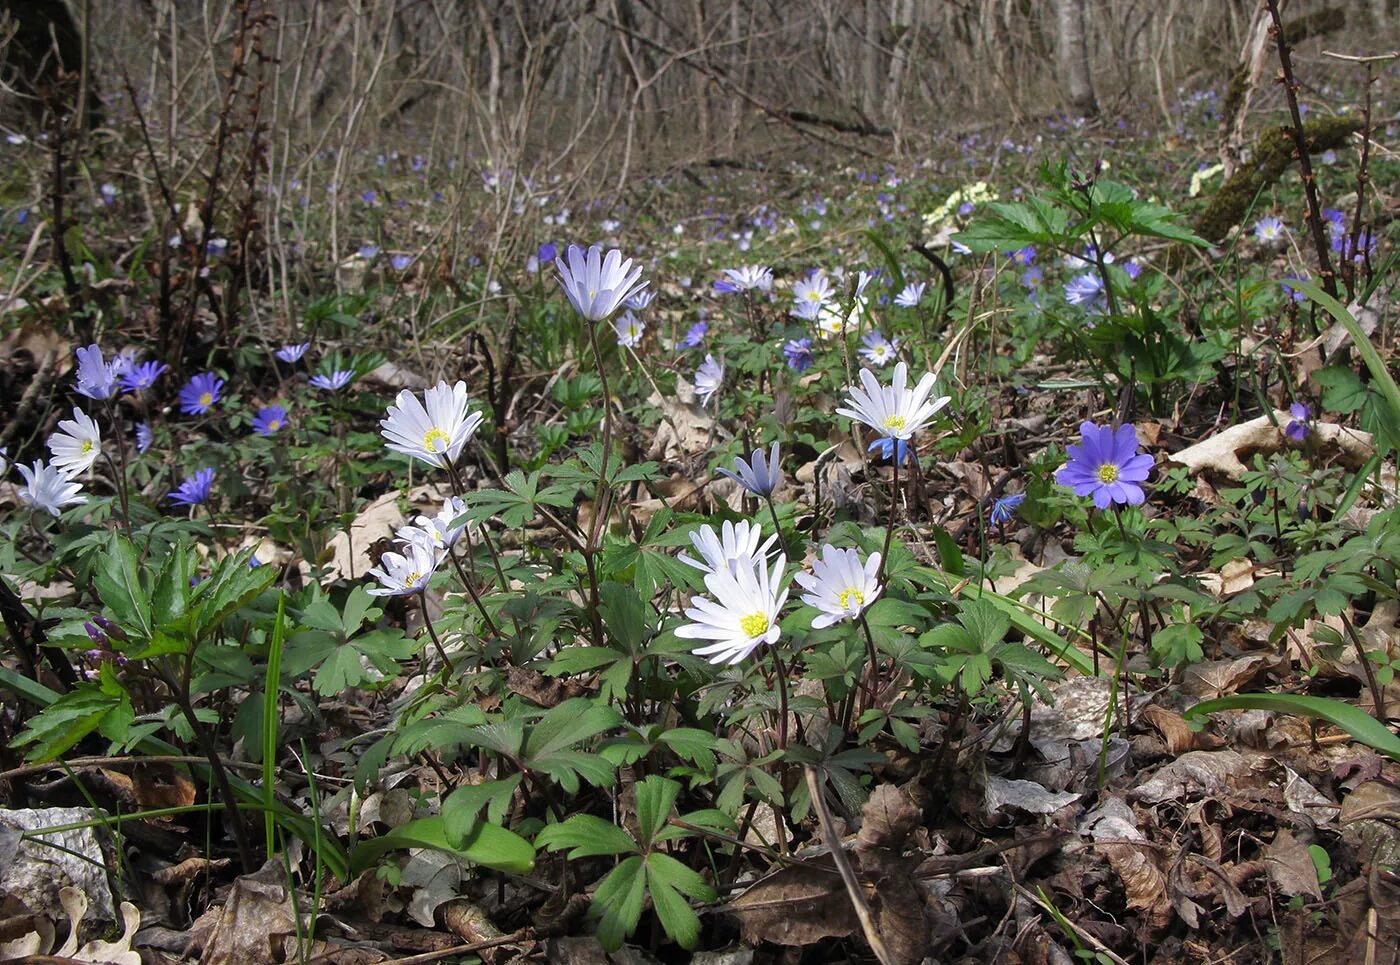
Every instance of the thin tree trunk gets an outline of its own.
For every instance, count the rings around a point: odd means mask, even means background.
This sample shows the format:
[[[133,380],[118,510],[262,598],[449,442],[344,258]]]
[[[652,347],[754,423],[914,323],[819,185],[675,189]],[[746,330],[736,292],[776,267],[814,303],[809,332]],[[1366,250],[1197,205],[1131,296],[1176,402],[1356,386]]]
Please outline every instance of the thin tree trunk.
[[[1095,116],[1098,112],[1098,106],[1092,85],[1085,28],[1083,0],[1056,0],[1059,41],[1058,54],[1063,97],[1068,107],[1081,116]]]

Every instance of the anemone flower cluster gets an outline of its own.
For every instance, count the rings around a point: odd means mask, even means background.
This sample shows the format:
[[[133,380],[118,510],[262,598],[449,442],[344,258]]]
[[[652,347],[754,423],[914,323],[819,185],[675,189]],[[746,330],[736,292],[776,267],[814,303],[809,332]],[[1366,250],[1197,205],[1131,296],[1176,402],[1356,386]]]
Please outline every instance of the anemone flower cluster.
[[[411,524],[400,527],[395,535],[399,551],[385,552],[380,559],[380,565],[368,571],[380,584],[366,591],[372,596],[402,596],[425,591],[436,570],[449,555],[467,527],[465,503],[459,497],[448,497],[435,516],[418,515]]]
[[[707,595],[696,597],[683,613],[691,621],[674,631],[679,638],[707,641],[692,652],[716,664],[738,664],[763,644],[775,645],[780,636],[780,615],[789,594],[782,580],[787,563],[784,554],[769,555],[777,535],[763,539],[761,528],[751,521],[725,522],[718,533],[709,525],[702,526],[689,537],[701,559],[682,554],[678,559],[702,571]],[[839,549],[827,543],[810,571],[794,575],[803,590],[802,602],[819,611],[810,624],[816,630],[844,621],[857,619],[879,596],[882,589],[878,577],[882,556],[876,552],[863,561],[856,549]]]

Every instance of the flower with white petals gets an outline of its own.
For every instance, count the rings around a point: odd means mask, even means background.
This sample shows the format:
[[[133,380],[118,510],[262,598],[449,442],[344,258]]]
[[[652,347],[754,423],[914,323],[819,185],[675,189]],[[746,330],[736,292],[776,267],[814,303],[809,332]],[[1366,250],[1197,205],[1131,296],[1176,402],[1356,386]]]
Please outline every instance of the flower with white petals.
[[[466,382],[460,381],[450,388],[443,380],[438,385],[425,391],[423,403],[409,390],[402,390],[387,411],[387,417],[380,422],[387,447],[410,456],[438,468],[444,468],[455,461],[485,417],[481,412],[469,413]]]
[[[780,636],[779,615],[789,593],[780,587],[786,560],[780,555],[769,571],[760,560],[754,567],[742,567],[735,571],[719,571],[711,573],[704,579],[709,596],[695,598],[684,614],[693,622],[679,627],[675,632],[677,637],[711,642],[694,650],[695,655],[707,658],[713,664],[738,664],[763,643],[774,644]]]
[[[767,457],[761,448],[755,449],[747,462],[742,458],[737,458],[735,462],[736,472],[721,467],[718,472],[743,486],[745,490],[755,495],[769,496],[779,484],[782,476],[779,458],[779,443],[775,441],[772,445],[770,453]]]
[[[723,364],[714,359],[713,355],[707,354],[705,360],[697,369],[694,379],[694,383],[696,395],[701,401],[702,407],[707,406],[709,401],[721,386],[725,371]]]
[[[69,476],[78,476],[90,469],[101,453],[101,437],[96,423],[76,406],[73,410],[73,419],[58,422],[58,431],[49,437],[46,444],[52,454],[52,465]]]
[[[564,256],[557,257],[555,263],[560,285],[579,314],[592,322],[609,318],[622,302],[637,293],[646,283],[640,281],[641,266],[634,268],[631,259],[623,259],[619,249],[609,250],[605,257],[600,246],[594,245],[585,250],[580,245],[570,245]]]
[[[467,507],[460,497],[450,496],[444,502],[439,512],[434,516],[418,515],[411,525],[402,526],[395,534],[397,539],[404,542],[417,542],[430,547],[442,557],[457,543],[468,524],[465,518]]]
[[[772,270],[766,266],[756,265],[752,265],[734,269],[724,269],[724,273],[735,290],[742,291],[758,290],[767,292],[771,290],[773,282]]]
[[[380,585],[366,590],[372,596],[403,596],[425,590],[439,562],[439,557],[432,547],[422,542],[409,541],[402,543],[403,553],[385,552],[380,559],[380,567],[372,568],[367,572],[379,581]]]
[[[746,520],[736,523],[724,521],[718,534],[708,523],[690,534],[690,540],[701,557],[699,561],[684,554],[678,556],[678,560],[706,573],[721,572],[735,573],[746,568],[751,569],[757,564],[766,564],[769,551],[777,539],[776,533],[761,543],[762,531],[758,524]]]
[[[795,304],[794,313],[807,320],[815,319],[817,311],[828,304],[833,296],[833,290],[826,273],[818,272],[806,278],[794,282],[792,286],[792,294]]]
[[[21,499],[39,509],[44,510],[57,517],[65,506],[84,503],[88,498],[81,494],[81,486],[56,467],[47,465],[41,460],[36,460],[31,468],[19,463],[16,467],[25,480],[25,486],[20,492]]]
[[[80,394],[95,399],[108,399],[116,393],[118,373],[113,363],[109,363],[104,360],[101,348],[96,343],[76,350],[77,365],[76,380],[76,391]]]
[[[898,340],[891,341],[880,332],[871,330],[862,337],[862,348],[858,350],[858,354],[870,364],[882,367],[895,360],[898,346]]]
[[[926,288],[926,282],[915,282],[906,285],[894,299],[894,304],[901,307],[912,308],[917,306],[921,300]]]
[[[640,344],[647,326],[636,316],[632,310],[628,309],[614,323],[618,346],[634,348]]]
[[[822,556],[813,562],[812,573],[797,573],[795,581],[806,591],[801,598],[802,602],[821,611],[812,621],[812,628],[821,629],[841,621],[855,619],[878,597],[882,589],[877,580],[882,554],[874,552],[862,565],[857,549],[838,549],[827,543],[822,548]]]
[[[912,390],[907,387],[907,364],[901,361],[895,367],[892,384],[887,387],[881,386],[871,370],[863,367],[859,376],[863,387],[847,386],[847,406],[835,409],[836,413],[857,420],[889,438],[905,441],[927,425],[934,415],[952,399],[946,396],[930,399],[936,382],[933,373],[926,373]]]

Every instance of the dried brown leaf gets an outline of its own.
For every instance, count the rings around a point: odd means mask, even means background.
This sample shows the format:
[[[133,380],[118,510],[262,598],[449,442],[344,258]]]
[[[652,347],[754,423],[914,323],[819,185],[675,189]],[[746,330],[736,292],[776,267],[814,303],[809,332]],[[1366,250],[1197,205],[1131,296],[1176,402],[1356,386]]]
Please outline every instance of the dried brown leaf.
[[[285,871],[277,861],[269,860],[257,873],[240,877],[235,881],[215,924],[205,943],[200,960],[203,965],[243,965],[250,962],[271,963],[283,961],[284,939],[297,933],[295,913],[290,893],[285,884]]]
[[[908,792],[892,784],[886,784],[875,787],[862,810],[862,824],[855,847],[859,850],[880,849],[900,851],[908,835],[922,823],[922,812]]]
[[[1131,799],[1153,804],[1197,795],[1218,795],[1232,785],[1240,783],[1251,773],[1248,760],[1235,750],[1213,751],[1192,751],[1165,765],[1151,778],[1128,792]]]
[[[724,909],[738,919],[743,941],[749,944],[764,942],[790,946],[810,945],[825,938],[843,938],[859,932],[860,925],[839,875],[828,856],[819,860],[784,867],[760,880]]]
[[[1189,751],[1201,749],[1206,750],[1215,749],[1221,746],[1220,740],[1206,731],[1193,731],[1183,717],[1170,709],[1154,704],[1144,708],[1139,718],[1150,724],[1163,738],[1168,754],[1177,757]]]
[[[1274,840],[1265,850],[1264,861],[1270,881],[1284,894],[1290,896],[1306,896],[1321,900],[1322,894],[1315,865],[1306,845],[1285,828],[1277,832]]]

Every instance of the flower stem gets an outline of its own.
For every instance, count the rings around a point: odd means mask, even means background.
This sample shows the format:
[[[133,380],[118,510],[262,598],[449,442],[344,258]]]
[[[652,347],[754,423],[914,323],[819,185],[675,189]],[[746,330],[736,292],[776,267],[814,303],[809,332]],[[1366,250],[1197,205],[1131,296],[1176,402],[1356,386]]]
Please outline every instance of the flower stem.
[[[419,592],[420,610],[424,623],[432,642],[444,664],[445,672],[449,674],[453,668],[452,662],[448,656],[436,632],[430,617],[425,589]]]
[[[779,656],[776,648],[770,646],[779,693],[779,701],[777,727],[778,748],[785,751],[787,747],[788,703],[788,694],[785,668]]]
[[[899,440],[891,438],[891,453],[893,461],[893,475],[889,501],[889,516],[877,578],[879,582],[883,583],[884,575],[888,562],[893,533],[896,525],[899,489],[899,453],[898,444]]]

